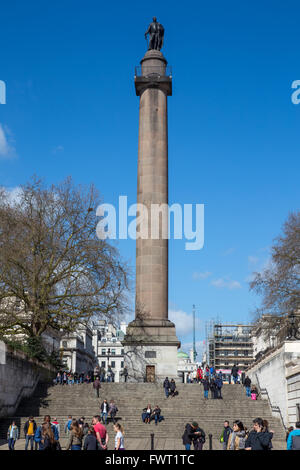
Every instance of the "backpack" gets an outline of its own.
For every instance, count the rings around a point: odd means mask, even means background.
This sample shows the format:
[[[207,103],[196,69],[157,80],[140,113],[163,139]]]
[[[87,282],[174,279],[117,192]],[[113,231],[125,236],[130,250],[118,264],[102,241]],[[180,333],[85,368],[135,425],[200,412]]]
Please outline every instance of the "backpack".
[[[67,427],[70,431],[71,429],[72,420],[69,420],[67,426]]]
[[[292,450],[300,450],[300,435],[295,435],[293,436],[292,437]]]

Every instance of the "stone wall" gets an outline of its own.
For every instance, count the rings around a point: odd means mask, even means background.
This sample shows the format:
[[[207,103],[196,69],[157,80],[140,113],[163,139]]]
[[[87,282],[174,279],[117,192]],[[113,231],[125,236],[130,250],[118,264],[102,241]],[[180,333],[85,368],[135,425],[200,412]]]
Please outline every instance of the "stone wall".
[[[289,384],[288,371],[291,366],[295,367],[300,365],[300,341],[286,341],[279,347],[275,349],[262,358],[257,362],[251,365],[246,372],[249,376],[253,383],[259,384],[261,388],[267,389],[271,404],[280,408],[285,426],[295,425],[296,410],[295,412],[296,402],[300,404],[300,372],[299,370],[298,387],[294,382],[298,380],[291,379]],[[296,371],[293,375],[297,375]]]
[[[6,345],[4,342],[0,341],[0,417],[11,416],[15,413],[22,398],[27,397],[32,395],[39,381],[51,381],[55,376],[55,369],[51,366],[44,365],[35,360],[29,358],[21,352],[15,351]]]
[[[296,364],[291,364],[287,369],[287,378],[288,400],[288,418],[290,425],[295,427],[295,423],[300,420],[300,363]]]

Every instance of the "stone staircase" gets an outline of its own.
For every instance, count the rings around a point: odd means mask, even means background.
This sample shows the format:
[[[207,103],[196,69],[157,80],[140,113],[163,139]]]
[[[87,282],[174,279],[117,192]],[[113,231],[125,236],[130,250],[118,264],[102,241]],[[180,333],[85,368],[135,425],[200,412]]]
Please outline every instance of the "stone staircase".
[[[273,444],[273,449],[284,449],[286,445],[285,438],[285,431],[280,419],[272,415],[268,402],[261,399],[253,401],[245,396],[245,390],[241,385],[225,384],[222,389],[223,400],[204,400],[203,393],[203,386],[198,384],[177,384],[179,395],[173,398],[166,398],[161,384],[103,383],[100,392],[100,398],[95,398],[92,384],[85,384],[58,386],[40,383],[36,389],[34,395],[22,401],[15,416],[0,420],[0,438],[5,438],[9,423],[14,419],[20,427],[22,438],[24,424],[30,415],[34,416],[37,423],[41,423],[45,414],[57,418],[61,426],[61,436],[64,436],[64,426],[69,414],[76,418],[84,416],[87,422],[91,422],[92,415],[100,414],[100,405],[105,397],[108,401],[114,398],[119,410],[117,417],[124,427],[127,439],[136,439],[145,438],[149,441],[151,433],[155,434],[155,443],[162,439],[171,438],[175,440],[179,450],[183,449],[181,438],[186,423],[196,420],[206,433],[206,441],[205,448],[208,449],[208,435],[213,434],[213,449],[220,449],[219,437],[223,427],[224,419],[229,420],[231,427],[234,420],[240,419],[248,429],[252,429],[252,420],[257,417],[261,417],[269,421],[269,429],[274,431]],[[159,406],[165,419],[156,427],[153,421],[149,424],[143,423],[141,419],[142,409],[146,407],[148,403]],[[107,429],[112,441],[114,434],[112,423],[108,423]]]

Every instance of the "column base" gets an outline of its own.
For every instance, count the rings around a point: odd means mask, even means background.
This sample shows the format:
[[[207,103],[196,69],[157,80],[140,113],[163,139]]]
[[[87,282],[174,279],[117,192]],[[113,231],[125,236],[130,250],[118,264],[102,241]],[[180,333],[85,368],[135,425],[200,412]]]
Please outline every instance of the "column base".
[[[177,351],[180,346],[180,342],[176,336],[175,325],[168,320],[152,319],[146,320],[135,320],[128,325],[127,333],[123,341],[125,357],[124,361],[128,371],[128,382],[150,382],[159,383],[164,381],[167,376],[170,380],[173,378],[178,381],[178,364]]]

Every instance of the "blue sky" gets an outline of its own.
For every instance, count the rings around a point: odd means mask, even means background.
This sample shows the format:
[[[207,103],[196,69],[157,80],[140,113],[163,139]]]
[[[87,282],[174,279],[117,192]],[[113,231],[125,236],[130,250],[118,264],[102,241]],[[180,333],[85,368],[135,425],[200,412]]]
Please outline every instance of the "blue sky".
[[[249,321],[253,310],[259,301],[248,289],[249,276],[267,263],[270,247],[289,212],[299,208],[299,140],[300,106],[291,103],[292,82],[300,78],[299,43],[300,2],[275,0],[195,2],[101,2],[94,0],[13,1],[1,5],[1,53],[0,80],[5,81],[7,89],[6,104],[0,106],[0,183],[12,189],[25,182],[35,173],[49,183],[60,181],[70,174],[78,184],[95,183],[106,202],[117,205],[119,195],[127,195],[129,205],[136,202],[138,119],[138,98],[135,94],[133,77],[135,68],[146,51],[144,33],[154,14],[165,27],[165,44],[162,50],[173,70],[173,96],[169,98],[169,203],[205,203],[205,246],[198,252],[184,250],[184,241],[170,241],[169,282],[170,317],[177,320],[178,333],[186,350],[191,340],[191,311],[194,303],[198,319],[197,342],[203,342],[205,321],[218,316],[223,321]],[[128,240],[118,242],[122,256],[135,266],[135,241]]]

